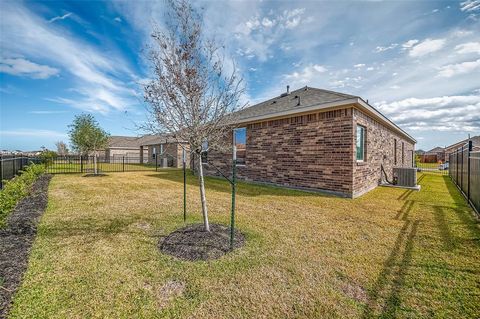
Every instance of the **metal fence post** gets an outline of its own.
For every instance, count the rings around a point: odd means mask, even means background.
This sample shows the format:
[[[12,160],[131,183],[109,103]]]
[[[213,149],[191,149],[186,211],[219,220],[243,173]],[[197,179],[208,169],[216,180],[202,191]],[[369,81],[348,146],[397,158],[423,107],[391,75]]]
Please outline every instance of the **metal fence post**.
[[[3,158],[0,157],[0,189],[3,188],[3,173],[4,167],[3,162]]]
[[[12,161],[13,172],[13,176],[16,175],[16,164],[15,166],[16,162],[16,157],[14,154]]]
[[[82,174],[83,172],[83,157],[84,156],[80,155],[80,168]]]
[[[125,156],[123,156],[122,159],[122,169],[124,173],[125,171]]]
[[[233,151],[232,172],[232,183],[231,181],[232,189],[232,200],[231,215],[230,236],[230,250],[233,250],[234,246],[234,240],[235,218],[235,208],[236,186],[236,165],[237,163],[236,148],[235,145]]]
[[[183,208],[183,214],[184,222],[186,222],[186,153],[184,149],[183,152],[182,156],[183,168],[183,173],[184,189]]]
[[[159,156],[155,155],[155,170],[158,171],[158,157]]]
[[[461,167],[460,184],[460,190],[461,188],[462,192],[464,192],[463,187],[463,179],[464,167],[463,163],[464,157],[463,159],[464,155],[464,146],[462,146],[461,151]]]
[[[457,148],[456,155],[456,160],[455,164],[456,168],[456,177],[455,182],[458,186],[458,170],[459,166],[458,163],[459,165],[458,155],[459,153]]]
[[[468,155],[467,174],[467,201],[469,204],[470,200],[470,175],[471,171],[470,156],[471,155],[470,152],[471,152],[473,148],[473,144],[471,140],[470,140],[468,144]]]

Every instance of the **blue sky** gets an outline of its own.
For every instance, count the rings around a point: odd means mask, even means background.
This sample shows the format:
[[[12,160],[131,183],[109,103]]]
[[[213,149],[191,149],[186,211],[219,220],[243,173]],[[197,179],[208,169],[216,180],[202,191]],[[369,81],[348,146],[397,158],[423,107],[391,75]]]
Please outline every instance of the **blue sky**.
[[[332,2],[310,1],[196,1],[195,5],[203,11],[206,33],[225,43],[228,63],[237,63],[244,77],[247,89],[244,99],[252,104],[282,93],[288,83],[293,89],[308,85],[362,96],[418,140],[417,148],[427,149],[452,143],[467,136],[480,134],[480,0],[457,1],[418,1],[340,1]],[[153,20],[162,25],[165,5],[163,1],[64,1],[28,2],[3,0],[0,4],[0,149],[34,150],[44,146],[53,149],[56,140],[68,141],[67,130],[75,114],[91,112],[111,135],[140,135],[136,128],[146,117],[141,86],[150,76],[145,53]]]

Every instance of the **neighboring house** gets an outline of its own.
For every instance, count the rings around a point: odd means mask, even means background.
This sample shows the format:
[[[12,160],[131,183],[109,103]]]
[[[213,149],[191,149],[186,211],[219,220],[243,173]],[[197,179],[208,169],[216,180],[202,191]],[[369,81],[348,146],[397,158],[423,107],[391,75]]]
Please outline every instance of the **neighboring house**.
[[[129,163],[141,163],[142,156],[146,157],[147,153],[145,150],[142,155],[140,147],[142,143],[148,136],[139,137],[117,136],[109,136],[108,146],[101,155],[107,158],[111,158],[115,159],[124,157],[128,157]]]
[[[187,143],[179,143],[174,139],[165,135],[161,135],[157,136],[150,136],[142,141],[141,147],[146,152],[147,158],[143,161],[150,164],[154,164],[160,167],[168,167],[181,168],[183,165],[183,148],[187,150],[185,153],[186,159],[186,167],[190,168],[190,158],[188,150],[189,149]]]
[[[468,139],[463,140],[446,147],[445,149],[445,153],[446,161],[449,161],[449,155],[454,152],[458,149],[465,145],[466,148],[467,146],[469,141],[472,141],[472,151],[480,151],[480,134],[479,136],[475,136]]]
[[[436,147],[424,153],[421,158],[421,162],[424,163],[433,163],[444,162],[445,160],[445,149],[441,147]]]
[[[425,151],[421,149],[419,150],[415,150],[415,154],[417,155],[421,155],[420,156],[425,154]]]
[[[377,187],[382,179],[381,164],[391,180],[394,166],[412,167],[414,146],[417,141],[360,97],[308,87],[289,92],[287,86],[287,92],[279,96],[237,112],[236,127],[230,138],[236,137],[238,153],[238,177],[243,180],[302,189],[324,191],[347,197],[357,197]],[[231,171],[231,155],[211,150],[207,155],[208,161],[226,173]],[[213,165],[206,164],[205,170],[208,175],[218,175]]]

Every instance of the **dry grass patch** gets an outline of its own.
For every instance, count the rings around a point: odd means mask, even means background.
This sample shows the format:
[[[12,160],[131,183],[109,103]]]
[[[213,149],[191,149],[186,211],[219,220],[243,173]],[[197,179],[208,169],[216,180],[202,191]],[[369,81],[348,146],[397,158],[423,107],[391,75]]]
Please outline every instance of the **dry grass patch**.
[[[130,318],[184,317],[199,318],[350,317],[380,317],[390,318],[435,317],[468,318],[480,317],[480,240],[478,224],[471,210],[446,176],[422,175],[422,192],[412,192],[399,189],[379,188],[356,200],[246,184],[239,185],[237,214],[238,227],[246,237],[246,246],[213,261],[199,262],[181,261],[158,251],[158,240],[183,226],[181,171],[171,170],[158,172],[113,173],[98,179],[83,178],[79,175],[58,175],[51,181],[49,206],[39,226],[39,233],[31,254],[29,267],[11,313],[11,318]],[[230,202],[230,186],[218,179],[207,179],[207,193],[211,222],[228,225]],[[201,217],[196,178],[188,176],[188,224],[201,222]]]

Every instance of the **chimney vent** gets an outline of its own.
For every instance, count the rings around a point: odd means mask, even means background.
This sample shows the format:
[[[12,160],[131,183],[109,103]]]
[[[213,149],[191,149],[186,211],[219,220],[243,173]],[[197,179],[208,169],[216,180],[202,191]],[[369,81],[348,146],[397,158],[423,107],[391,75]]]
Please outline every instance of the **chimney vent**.
[[[288,84],[286,88],[287,88],[286,92],[288,96],[289,93],[289,90],[290,86]]]

